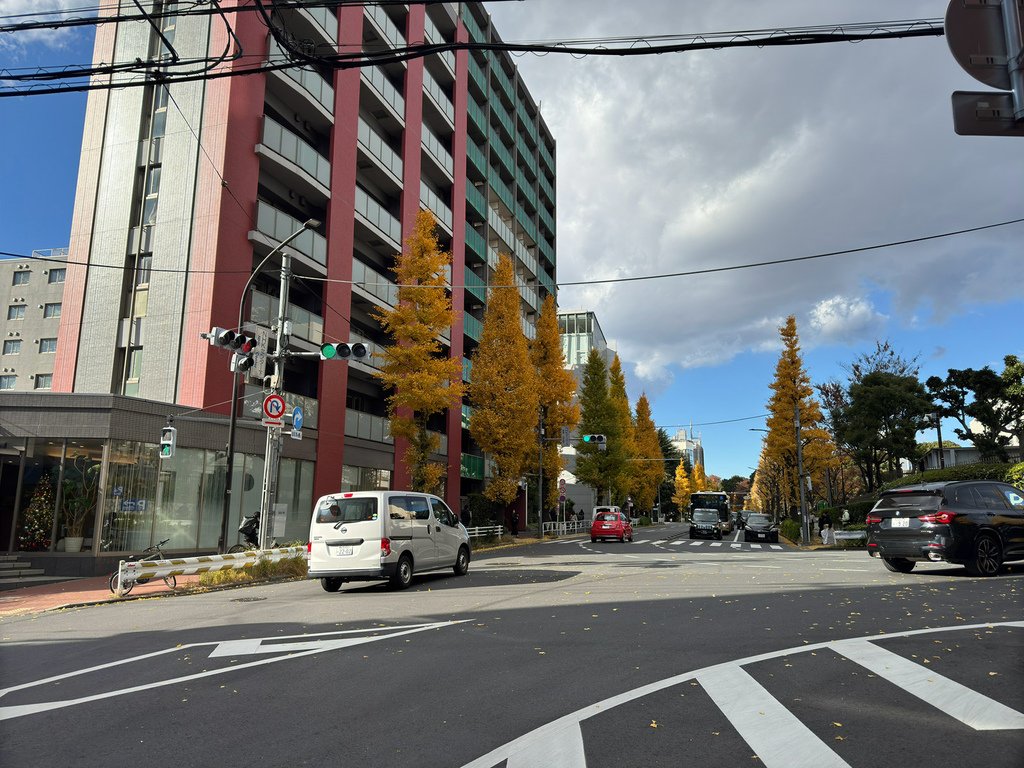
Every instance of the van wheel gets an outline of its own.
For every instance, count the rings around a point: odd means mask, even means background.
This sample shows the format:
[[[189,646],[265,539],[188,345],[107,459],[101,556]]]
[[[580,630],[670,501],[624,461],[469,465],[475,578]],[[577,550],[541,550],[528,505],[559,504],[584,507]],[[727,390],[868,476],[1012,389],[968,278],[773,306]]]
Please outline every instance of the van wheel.
[[[324,591],[330,593],[334,593],[339,591],[343,583],[343,579],[340,577],[325,577],[321,579],[321,585]]]
[[[914,561],[902,558],[896,558],[882,557],[883,563],[888,570],[892,572],[905,573],[910,573],[916,565]]]
[[[406,554],[401,557],[394,572],[389,579],[390,586],[394,589],[405,589],[410,586],[413,574],[413,568],[412,559]]]
[[[468,547],[462,546],[459,549],[455,563],[453,567],[453,571],[456,576],[464,576],[468,572],[470,557]]]
[[[1002,566],[1003,558],[999,543],[991,535],[981,535],[976,540],[973,547],[973,557],[964,564],[971,575],[988,577],[996,575]]]

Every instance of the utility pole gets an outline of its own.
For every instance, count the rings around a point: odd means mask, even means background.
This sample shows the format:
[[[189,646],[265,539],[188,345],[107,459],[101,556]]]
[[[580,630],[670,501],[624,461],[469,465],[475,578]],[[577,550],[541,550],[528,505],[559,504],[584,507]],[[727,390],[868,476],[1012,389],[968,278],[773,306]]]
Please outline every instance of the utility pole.
[[[539,407],[538,444],[539,449],[538,454],[539,461],[538,468],[538,539],[543,540],[543,521],[544,489],[543,482],[544,478],[543,471],[545,428],[545,409],[543,405]]]
[[[273,520],[273,515],[277,492],[278,467],[280,457],[282,428],[268,426],[261,503],[261,522],[259,530],[259,549],[266,549]],[[274,394],[282,394],[286,352],[289,341],[289,328],[290,322],[287,317],[287,310],[290,292],[291,271],[290,267],[291,255],[282,251],[280,281],[280,292],[275,355],[267,357],[273,360],[274,370],[271,380],[271,389]]]
[[[801,427],[799,408],[799,398],[794,402],[795,418],[796,448],[797,454],[799,495],[801,523],[801,534],[805,545],[810,544],[810,533],[808,527],[808,520],[806,510],[806,502],[804,486],[804,479],[802,450]]]

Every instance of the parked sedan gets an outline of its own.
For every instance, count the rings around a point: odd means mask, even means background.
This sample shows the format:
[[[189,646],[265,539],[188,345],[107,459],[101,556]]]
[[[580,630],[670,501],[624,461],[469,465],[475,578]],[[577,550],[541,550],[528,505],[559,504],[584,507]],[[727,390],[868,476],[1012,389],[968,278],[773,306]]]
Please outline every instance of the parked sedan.
[[[689,537],[693,539],[701,537],[714,538],[720,540],[723,534],[718,512],[715,510],[708,510],[698,509],[693,512],[689,530]]]
[[[909,573],[919,561],[943,561],[964,565],[971,574],[979,576],[995,576],[1005,561],[1024,559],[1024,491],[1004,483],[985,481],[960,481],[932,483],[889,491],[882,495],[867,517],[867,548],[871,557],[880,557],[889,571]]]
[[[617,539],[621,542],[633,541],[633,528],[628,517],[619,511],[596,512],[590,531],[591,541],[595,543],[598,539],[613,538]]]
[[[744,535],[744,541],[766,541],[778,543],[779,538],[779,533],[778,526],[774,523],[769,515],[760,513],[749,513],[746,517]]]

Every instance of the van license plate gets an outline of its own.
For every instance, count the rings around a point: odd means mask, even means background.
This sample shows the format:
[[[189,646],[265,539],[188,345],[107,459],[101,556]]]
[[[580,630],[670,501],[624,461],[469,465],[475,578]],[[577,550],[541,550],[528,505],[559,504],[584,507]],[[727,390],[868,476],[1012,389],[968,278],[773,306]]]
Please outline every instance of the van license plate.
[[[891,527],[909,528],[910,518],[891,518]]]
[[[353,546],[331,546],[331,553],[336,556],[345,556],[352,555]]]

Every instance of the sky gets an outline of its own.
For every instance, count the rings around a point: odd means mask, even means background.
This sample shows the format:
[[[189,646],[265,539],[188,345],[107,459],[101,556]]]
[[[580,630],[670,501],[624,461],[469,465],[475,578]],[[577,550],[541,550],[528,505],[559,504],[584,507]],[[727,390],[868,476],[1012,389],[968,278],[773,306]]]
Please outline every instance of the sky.
[[[623,362],[632,403],[645,392],[656,423],[671,433],[692,423],[703,441],[708,474],[748,476],[757,462],[771,382],[780,350],[778,327],[795,314],[806,368],[814,383],[847,376],[843,367],[884,340],[920,363],[922,380],[954,368],[990,366],[1000,372],[1005,354],[1024,355],[1024,224],[813,260],[694,276],[583,285],[564,285],[742,265],[894,243],[1024,218],[1024,138],[963,137],[953,133],[950,93],[990,90],[959,68],[943,36],[777,48],[730,49],[626,58],[521,55],[517,64],[557,143],[557,261],[560,309],[592,309]],[[522,0],[486,4],[503,39],[509,42],[724,32],[944,17],[947,0],[860,0],[852,4],[810,0],[683,2],[676,0]],[[68,94],[0,99],[0,251],[21,253],[68,244],[85,96]],[[92,44],[85,31],[27,37],[0,34],[0,69],[89,60]],[[85,4],[74,0],[0,0],[0,15]],[[943,437],[951,439],[953,423],[943,424]]]

